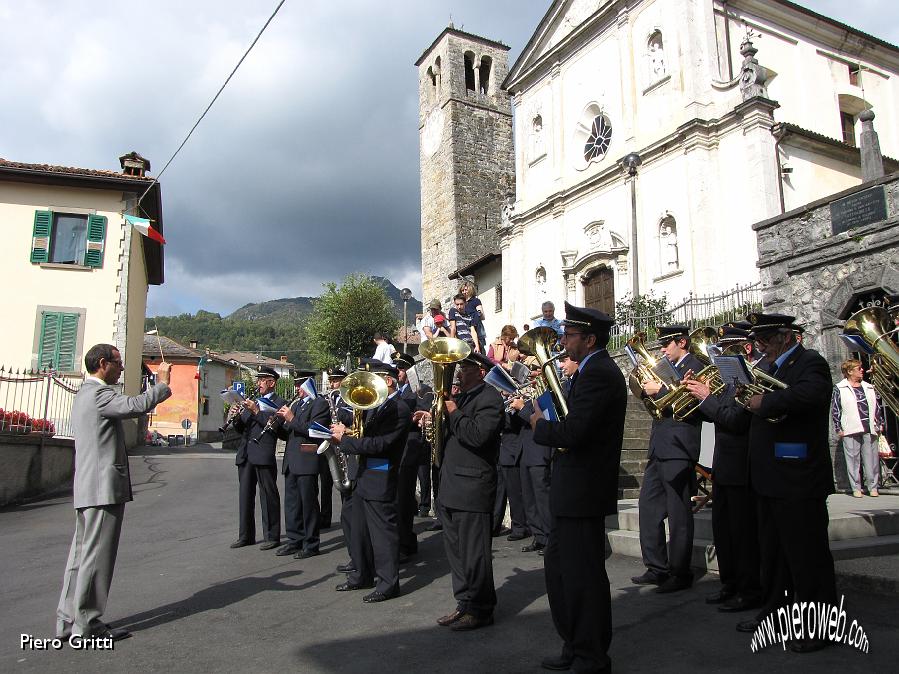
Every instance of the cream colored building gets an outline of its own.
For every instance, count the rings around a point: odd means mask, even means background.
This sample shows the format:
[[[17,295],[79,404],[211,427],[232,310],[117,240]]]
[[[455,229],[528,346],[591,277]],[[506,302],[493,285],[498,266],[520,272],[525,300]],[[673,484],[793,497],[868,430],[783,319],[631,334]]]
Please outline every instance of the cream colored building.
[[[122,379],[125,393],[132,395],[140,392],[144,323],[148,285],[163,283],[163,246],[137,233],[122,215],[128,212],[152,219],[154,228],[162,233],[161,191],[146,174],[150,164],[134,152],[120,158],[124,173],[14,162],[0,159],[0,222],[4,224],[5,245],[0,248],[0,265],[6,296],[4,303],[4,330],[0,332],[0,364],[13,369],[46,369],[82,373],[84,352],[96,343],[112,343],[122,352],[125,368]],[[138,210],[134,209],[138,198],[150,187]]]
[[[858,113],[871,108],[885,157],[899,157],[899,48],[790,2],[776,0],[559,0],[553,2],[502,85],[513,96],[516,191],[506,208],[499,236],[501,252],[501,276],[497,275],[497,262],[487,257],[471,273],[479,283],[492,335],[504,322],[521,326],[539,315],[541,301],[553,300],[561,317],[563,300],[614,312],[614,303],[635,292],[666,294],[675,302],[691,292],[708,293],[758,281],[756,238],[750,225],[861,182]],[[899,167],[894,160],[886,159],[887,173]]]

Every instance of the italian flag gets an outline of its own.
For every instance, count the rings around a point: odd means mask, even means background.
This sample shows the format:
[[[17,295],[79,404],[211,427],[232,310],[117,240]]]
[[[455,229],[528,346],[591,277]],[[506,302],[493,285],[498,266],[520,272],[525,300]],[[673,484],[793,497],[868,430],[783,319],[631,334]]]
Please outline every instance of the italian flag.
[[[128,215],[124,215],[125,220],[129,223],[139,232],[143,235],[159,243],[164,245],[166,242],[164,238],[160,232],[153,228],[149,219]]]

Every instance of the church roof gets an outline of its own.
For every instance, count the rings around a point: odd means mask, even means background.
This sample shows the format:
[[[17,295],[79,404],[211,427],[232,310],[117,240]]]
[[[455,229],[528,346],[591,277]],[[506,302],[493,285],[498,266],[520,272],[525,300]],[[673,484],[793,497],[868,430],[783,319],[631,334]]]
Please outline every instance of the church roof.
[[[470,274],[487,264],[501,258],[501,253],[491,252],[473,261],[466,265],[461,267],[449,274],[448,279],[453,280]]]
[[[524,73],[535,61],[536,50],[549,35],[549,30],[555,20],[571,1],[569,0],[554,0],[515,62],[501,85],[501,89],[506,89]],[[781,8],[796,12],[869,41],[899,55],[899,47],[891,43],[827,16],[821,14],[789,0],[731,0],[728,6],[738,9],[757,4],[763,9],[770,9],[778,4]],[[600,9],[586,17],[580,25],[587,23],[594,17],[605,12],[615,3],[604,2]],[[578,30],[576,25],[571,32]]]
[[[506,51],[511,50],[509,46],[497,41],[457,29],[450,25],[442,31],[429,47],[428,47],[416,61],[414,65],[418,66],[424,61],[428,54],[432,51],[445,35],[449,34],[466,39],[471,40]]]

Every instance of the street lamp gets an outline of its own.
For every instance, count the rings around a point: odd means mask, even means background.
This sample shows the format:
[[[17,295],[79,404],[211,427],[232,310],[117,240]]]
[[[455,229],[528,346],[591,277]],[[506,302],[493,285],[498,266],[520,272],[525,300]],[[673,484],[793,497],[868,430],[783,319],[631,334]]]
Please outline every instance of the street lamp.
[[[412,296],[412,291],[408,288],[403,288],[400,292],[403,303],[403,354],[407,353],[408,334],[407,325],[407,305]]]
[[[636,179],[638,168],[642,163],[642,158],[637,152],[631,152],[624,157],[622,161],[623,165],[627,168],[631,184],[631,199],[632,217],[631,240],[632,286],[632,295],[635,300],[639,294],[639,282],[637,229]]]

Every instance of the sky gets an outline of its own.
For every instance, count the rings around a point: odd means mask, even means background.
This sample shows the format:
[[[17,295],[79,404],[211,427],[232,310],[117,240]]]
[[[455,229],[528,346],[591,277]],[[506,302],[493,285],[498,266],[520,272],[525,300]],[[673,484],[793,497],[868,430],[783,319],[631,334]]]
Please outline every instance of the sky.
[[[322,284],[355,272],[384,276],[420,295],[417,59],[451,20],[457,28],[509,44],[511,67],[551,3],[547,0],[287,0],[193,136],[161,177],[165,235],[165,285],[149,287],[147,315],[171,315],[203,309],[226,314],[247,303],[287,297],[320,295]],[[152,176],[160,172],[276,6],[278,0],[156,0],[144,3],[115,0],[0,0],[0,93],[0,157],[14,161],[119,170],[118,157],[134,149],[152,162]],[[802,0],[802,5],[899,45],[899,5],[893,0]]]

